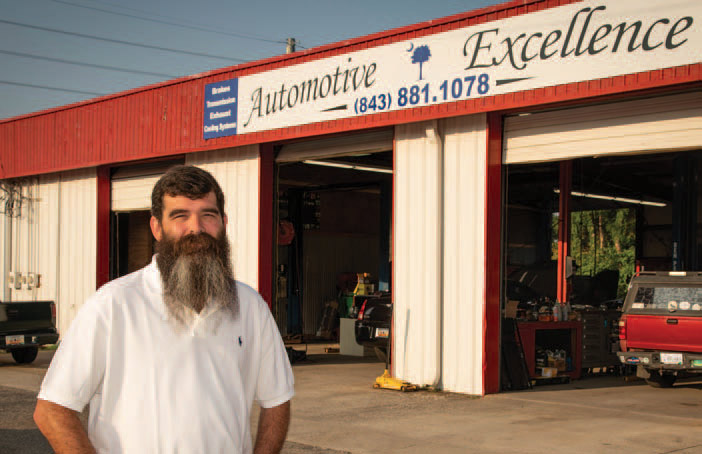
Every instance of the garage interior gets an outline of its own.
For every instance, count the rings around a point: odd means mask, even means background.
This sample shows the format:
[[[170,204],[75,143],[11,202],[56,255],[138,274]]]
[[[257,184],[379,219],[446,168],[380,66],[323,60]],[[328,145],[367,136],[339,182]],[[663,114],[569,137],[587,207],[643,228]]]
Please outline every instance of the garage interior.
[[[366,292],[389,292],[391,288],[391,239],[393,159],[391,134],[384,132],[367,140],[363,138],[319,141],[284,147],[278,153],[275,178],[275,223],[279,228],[274,260],[274,297],[273,312],[286,342],[297,340],[301,342],[339,342],[341,353],[362,356],[373,354],[355,343],[353,325],[361,298],[353,297],[361,275],[370,285]]]
[[[700,230],[700,189],[699,180],[702,154],[697,151],[637,155],[592,157],[564,161],[506,165],[505,188],[503,267],[503,299],[504,304],[502,390],[519,389],[542,382],[563,382],[590,372],[622,372],[615,354],[618,350],[618,322],[629,279],[637,270],[660,271],[683,271],[698,270],[702,249]],[[563,302],[570,311],[553,311],[557,302]],[[559,277],[559,254],[564,265],[565,277]],[[519,359],[519,347],[523,348],[524,362]],[[570,190],[570,198],[561,197]],[[510,342],[518,333],[516,344]]]

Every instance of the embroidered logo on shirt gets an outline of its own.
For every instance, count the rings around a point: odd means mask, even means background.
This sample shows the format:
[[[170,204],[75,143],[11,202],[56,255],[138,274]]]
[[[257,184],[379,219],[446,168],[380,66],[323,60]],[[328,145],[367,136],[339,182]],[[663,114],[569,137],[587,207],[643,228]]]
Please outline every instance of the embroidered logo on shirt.
[[[241,347],[243,343],[241,335],[240,337],[239,335],[238,340],[239,346]]]

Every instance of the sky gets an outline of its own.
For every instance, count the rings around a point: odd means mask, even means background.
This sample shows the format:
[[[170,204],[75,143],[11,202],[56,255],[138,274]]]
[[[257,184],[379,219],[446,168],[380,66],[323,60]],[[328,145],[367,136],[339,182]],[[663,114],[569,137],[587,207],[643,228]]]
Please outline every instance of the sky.
[[[307,49],[496,4],[497,0],[251,0],[0,0],[0,120],[215,69],[228,67],[285,53],[285,39],[295,37],[299,49]]]

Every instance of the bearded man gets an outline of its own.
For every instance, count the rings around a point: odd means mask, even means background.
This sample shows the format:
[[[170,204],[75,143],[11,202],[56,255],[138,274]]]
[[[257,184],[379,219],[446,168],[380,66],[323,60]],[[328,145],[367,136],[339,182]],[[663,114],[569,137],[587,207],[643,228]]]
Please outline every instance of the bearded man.
[[[84,304],[62,340],[41,386],[34,418],[56,453],[251,453],[280,453],[290,418],[290,400],[294,394],[291,368],[279,333],[266,303],[254,289],[234,280],[225,228],[224,196],[218,183],[208,172],[192,166],[178,166],[169,170],[156,184],[152,193],[151,231],[157,241],[156,254],[149,266],[105,285]],[[254,399],[262,406],[254,447],[250,431],[250,412]],[[88,431],[84,430],[77,415],[90,403]]]

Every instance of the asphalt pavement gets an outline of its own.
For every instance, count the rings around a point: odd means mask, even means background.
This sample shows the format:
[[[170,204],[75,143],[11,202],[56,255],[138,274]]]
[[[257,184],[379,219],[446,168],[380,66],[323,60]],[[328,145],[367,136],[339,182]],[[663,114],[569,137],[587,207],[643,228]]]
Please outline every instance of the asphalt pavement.
[[[670,389],[653,389],[641,381],[627,381],[621,376],[589,376],[564,385],[541,386],[530,390],[478,397],[449,393],[424,391],[405,393],[371,388],[374,378],[382,373],[384,365],[373,358],[357,358],[325,353],[313,345],[307,360],[295,364],[296,395],[292,402],[293,418],[283,454],[448,453],[520,453],[611,453],[632,452],[644,454],[702,454],[702,381],[687,380]],[[31,419],[36,392],[51,357],[51,352],[41,352],[36,362],[29,365],[15,365],[9,355],[0,352],[0,453],[51,453],[50,449]]]

